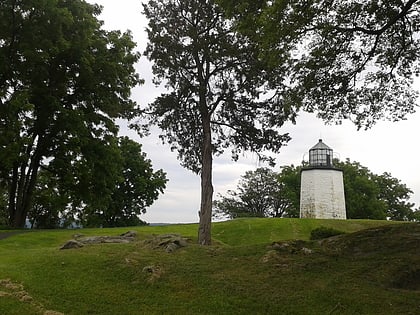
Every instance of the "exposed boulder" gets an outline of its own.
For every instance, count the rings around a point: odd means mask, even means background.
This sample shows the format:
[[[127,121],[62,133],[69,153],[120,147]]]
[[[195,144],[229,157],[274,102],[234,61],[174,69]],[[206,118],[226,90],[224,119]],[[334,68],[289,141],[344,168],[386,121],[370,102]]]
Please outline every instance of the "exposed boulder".
[[[74,235],[75,239],[69,241],[63,245],[60,249],[66,249],[79,248],[84,246],[82,245],[87,245],[105,243],[129,243],[134,241],[137,234],[135,231],[129,231],[118,236],[90,236],[86,237],[82,235]]]
[[[135,238],[137,236],[137,232],[135,231],[128,231],[120,235],[121,237],[130,238]]]
[[[73,239],[74,240],[71,240],[67,241],[64,245],[60,247],[61,250],[66,249],[71,249],[84,247],[82,243],[78,241]]]
[[[164,234],[162,235],[154,235],[150,238],[144,241],[143,240],[144,246],[145,245],[154,249],[163,249],[167,252],[170,253],[180,248],[188,246],[188,241],[189,243],[190,239],[182,237],[181,235],[177,234]]]
[[[288,241],[276,242],[272,243],[271,248],[272,249],[277,251],[282,252],[293,254],[301,253],[306,254],[311,254],[315,251],[305,246],[309,245],[309,243],[302,240],[290,240],[292,241]]]

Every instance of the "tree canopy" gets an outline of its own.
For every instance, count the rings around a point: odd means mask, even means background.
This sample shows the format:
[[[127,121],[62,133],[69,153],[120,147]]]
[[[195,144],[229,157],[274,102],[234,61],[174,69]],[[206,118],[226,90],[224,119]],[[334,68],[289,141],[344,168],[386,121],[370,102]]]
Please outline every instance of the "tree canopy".
[[[222,199],[214,201],[214,216],[227,216],[231,218],[254,216],[257,217],[280,217],[294,215],[296,211],[294,211],[295,207],[294,200],[289,196],[291,183],[286,178],[286,174],[284,174],[284,182],[278,179],[280,175],[269,168],[258,168],[254,171],[249,171],[244,174],[239,181],[236,191],[229,190],[227,193],[228,196],[218,196]]]
[[[73,181],[65,181],[59,178],[52,172],[42,169],[39,174],[34,196],[33,204],[28,214],[29,220],[33,227],[40,228],[54,228],[71,226],[75,224],[87,227],[107,227],[140,225],[145,223],[138,217],[146,212],[146,208],[153,204],[165,187],[167,182],[166,175],[162,170],[153,171],[151,162],[142,151],[140,144],[126,137],[118,137],[116,152],[113,163],[117,176],[113,177],[113,181],[106,184],[109,190],[107,198],[96,197],[97,189],[92,190],[89,186],[99,184],[101,180],[87,180],[82,176],[79,180],[84,183],[82,187],[88,191],[84,193],[75,187]]]
[[[271,1],[235,0],[219,0],[227,13],[235,20],[237,28],[253,42],[257,44],[260,50],[260,59],[265,62],[265,72],[268,85],[285,102],[289,101],[298,109],[314,112],[327,121],[338,122],[344,119],[350,119],[359,127],[369,127],[380,119],[400,120],[415,110],[418,93],[412,88],[413,76],[419,76],[420,36],[420,9],[418,0],[394,0],[382,1],[372,0],[360,1],[356,0],[342,1],[320,0],[303,1],[275,0]]]
[[[149,40],[145,54],[153,63],[153,70],[157,81],[163,81],[168,90],[147,107],[144,112],[148,117],[151,124],[155,124],[162,129],[161,139],[170,144],[172,150],[176,150],[182,165],[188,169],[201,175],[201,197],[199,235],[199,244],[211,244],[211,211],[213,194],[212,177],[212,157],[223,152],[228,148],[232,149],[232,158],[237,159],[241,151],[248,150],[259,153],[265,150],[277,151],[289,138],[287,134],[280,134],[279,129],[286,120],[293,116],[288,107],[259,99],[264,82],[258,74],[258,51],[254,45],[232,28],[232,21],[225,18],[224,14],[213,0],[150,0],[144,6],[144,13],[149,21],[147,29]]]
[[[146,212],[146,208],[153,204],[153,203],[163,191],[167,183],[166,174],[161,170],[154,171],[150,160],[146,158],[146,154],[141,151],[141,145],[127,137],[120,137],[118,143],[121,154],[122,161],[119,176],[116,180],[110,196],[110,202],[103,208],[91,207],[93,211],[89,213],[84,212],[85,221],[88,226],[99,226],[108,227],[137,225],[141,222],[138,216]]]
[[[136,105],[130,98],[130,89],[141,82],[133,67],[139,56],[134,50],[135,46],[129,32],[106,31],[101,28],[102,24],[97,18],[101,11],[100,7],[81,0],[37,0],[23,1],[5,0],[0,2],[0,184],[6,187],[9,224],[16,227],[22,227],[32,203],[40,169],[48,171],[65,182],[73,182],[73,187],[86,194],[95,190],[95,197],[105,203],[116,175],[117,167],[111,161],[117,155],[115,139],[118,130],[114,119],[121,117],[129,117],[134,114]]]

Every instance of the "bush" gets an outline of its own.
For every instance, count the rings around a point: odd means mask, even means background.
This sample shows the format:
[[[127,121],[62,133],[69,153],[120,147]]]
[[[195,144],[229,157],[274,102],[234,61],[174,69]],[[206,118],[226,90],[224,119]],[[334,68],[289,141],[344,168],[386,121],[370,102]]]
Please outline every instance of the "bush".
[[[344,232],[331,228],[329,228],[322,226],[311,231],[310,239],[313,240],[317,240],[326,238],[337,235],[344,234]]]

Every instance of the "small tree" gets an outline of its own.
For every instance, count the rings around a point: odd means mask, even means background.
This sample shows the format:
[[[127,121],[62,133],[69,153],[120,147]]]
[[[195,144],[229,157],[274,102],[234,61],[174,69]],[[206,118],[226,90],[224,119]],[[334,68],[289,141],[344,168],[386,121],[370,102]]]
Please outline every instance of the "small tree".
[[[288,166],[282,166],[277,178],[277,179],[281,186],[281,194],[282,194],[285,206],[284,216],[297,218],[300,214],[300,195],[301,183],[301,172],[302,166],[297,166],[292,165]]]
[[[420,222],[420,208],[418,208],[413,211],[413,212],[409,214],[408,219],[411,221]]]
[[[145,110],[151,123],[160,127],[163,133],[160,137],[171,145],[171,150],[176,150],[183,166],[201,176],[201,202],[199,214],[199,243],[206,245],[211,243],[211,226],[213,191],[212,180],[213,156],[221,153],[228,147],[232,148],[232,155],[235,161],[242,150],[257,152],[265,150],[277,151],[289,139],[288,135],[280,134],[278,130],[291,113],[288,104],[276,103],[266,101],[256,102],[261,93],[262,82],[258,74],[261,70],[257,61],[258,50],[247,40],[232,28],[232,21],[225,18],[224,14],[212,0],[150,0],[144,7],[144,13],[149,21],[147,30],[149,42],[145,53],[152,62],[155,79],[164,81],[169,92],[160,96]]]
[[[379,193],[378,198],[386,203],[386,215],[388,219],[402,221],[411,220],[414,213],[413,210],[414,204],[409,202],[410,196],[413,192],[404,184],[399,180],[397,178],[393,178],[390,173],[385,172],[381,175],[375,175],[372,179],[376,182],[380,189]]]
[[[346,206],[347,218],[352,219],[375,219],[382,220],[386,218],[386,204],[383,200],[379,199],[380,188],[374,180],[374,176],[368,168],[363,166],[357,162],[351,162],[348,159],[344,162],[335,162],[335,166],[343,170],[344,189],[346,201]]]
[[[93,210],[85,216],[88,226],[97,225],[108,227],[137,225],[144,224],[139,218],[140,215],[146,212],[146,208],[150,206],[158,198],[159,193],[163,193],[167,181],[165,173],[161,170],[154,171],[150,160],[146,158],[146,154],[141,151],[141,145],[127,137],[120,137],[118,140],[118,146],[120,150],[122,163],[119,176],[116,181],[112,190],[109,203],[103,208],[92,205],[89,207]]]
[[[215,215],[222,214],[227,215],[231,218],[250,216],[259,217],[281,217],[286,214],[291,205],[289,200],[284,193],[284,187],[278,180],[278,175],[270,169],[266,168],[259,168],[254,171],[248,171],[241,178],[238,184],[236,191],[228,191],[228,196],[221,196],[221,199],[214,202],[215,211]]]

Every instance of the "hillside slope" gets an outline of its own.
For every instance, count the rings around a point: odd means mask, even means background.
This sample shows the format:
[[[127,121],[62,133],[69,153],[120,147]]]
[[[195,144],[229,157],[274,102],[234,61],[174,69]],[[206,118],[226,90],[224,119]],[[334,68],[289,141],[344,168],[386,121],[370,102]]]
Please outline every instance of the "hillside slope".
[[[0,309],[3,314],[230,314],[345,314],[420,314],[420,223],[394,224],[375,221],[352,221],[268,219],[258,220],[248,219],[213,224],[215,244],[209,247],[195,245],[196,224],[133,228],[137,233],[136,241],[125,244],[96,244],[68,250],[59,250],[60,246],[73,235],[74,231],[45,231],[16,235],[0,241]],[[158,246],[151,246],[149,240],[168,233],[178,233],[191,239],[187,246],[168,252]],[[330,226],[349,233],[319,241],[308,241],[310,230],[319,226]],[[117,235],[128,229],[77,230],[83,235]]]

